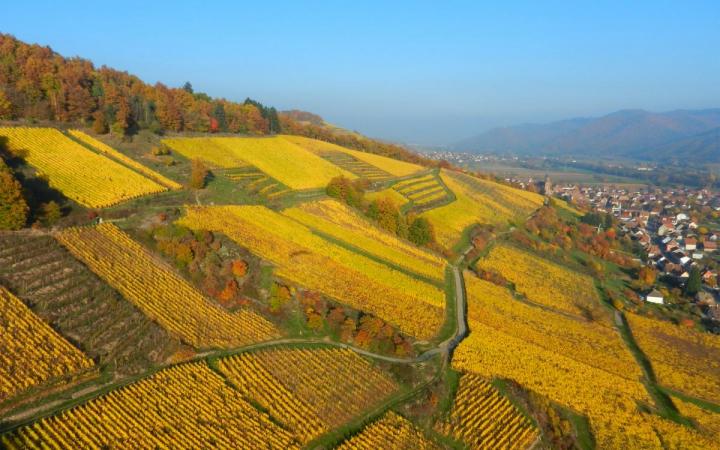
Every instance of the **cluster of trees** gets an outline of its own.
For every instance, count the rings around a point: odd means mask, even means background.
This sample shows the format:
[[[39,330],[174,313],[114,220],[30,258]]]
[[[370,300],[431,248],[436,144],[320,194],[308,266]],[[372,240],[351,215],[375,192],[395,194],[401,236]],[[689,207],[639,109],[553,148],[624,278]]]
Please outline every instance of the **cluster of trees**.
[[[590,213],[588,218],[582,218],[580,222],[576,223],[563,220],[552,205],[546,205],[540,209],[525,225],[526,232],[540,239],[532,239],[519,231],[513,232],[512,237],[525,246],[535,250],[552,253],[559,249],[568,250],[575,249],[628,268],[634,264],[631,256],[621,249],[625,247],[630,247],[632,243],[629,238],[622,242],[618,237],[612,221],[612,216],[595,217],[594,213]],[[598,220],[610,226],[607,230],[601,231],[587,222],[597,222]],[[602,267],[597,267],[598,276],[602,274]]]
[[[2,158],[0,158],[0,230],[16,230],[24,227],[27,222],[30,209],[23,194],[21,184],[16,178],[11,168],[7,166]]]
[[[229,132],[261,135],[280,132],[280,120],[276,110],[249,99],[242,103],[231,102],[223,99],[214,99],[203,93],[195,93],[188,82],[181,88],[171,88],[159,83],[150,85],[127,73],[105,67],[95,68],[90,61],[79,58],[65,58],[46,47],[24,43],[7,34],[0,35],[0,119],[14,119],[18,118],[92,124],[96,132],[104,133],[110,130],[121,135],[145,128],[158,132],[163,131]]]
[[[389,324],[376,316],[347,309],[342,306],[326,301],[319,293],[311,291],[302,291],[299,296],[299,301],[305,315],[307,326],[316,332],[321,332],[326,329],[332,333],[338,335],[343,342],[352,343],[363,348],[386,353],[393,353],[398,356],[409,356],[413,351],[411,342]]]
[[[167,224],[167,217],[164,213],[158,219],[163,223],[152,230],[152,238],[157,249],[172,260],[179,269],[185,270],[206,295],[214,298],[226,308],[233,308],[249,303],[242,293],[243,284],[247,281],[248,269],[248,263],[240,257],[227,255],[220,251],[223,246],[220,240],[210,231],[202,231],[194,232],[188,228],[173,224]]]
[[[407,239],[419,246],[432,246],[435,242],[435,233],[432,225],[426,218],[414,215],[404,215],[390,198],[384,197],[377,198],[367,203],[364,197],[365,191],[368,185],[368,181],[364,179],[351,180],[342,176],[331,179],[326,188],[326,193],[330,196],[336,198],[361,211],[381,228],[402,238]]]
[[[133,134],[140,129],[148,129],[158,133],[163,131],[222,132],[262,135],[284,132],[318,139],[359,150],[430,166],[444,164],[423,157],[398,145],[378,141],[328,126],[319,116],[301,111],[290,111],[282,113],[249,98],[241,103],[215,98],[194,90],[188,81],[183,87],[173,88],[160,83],[149,85],[133,75],[103,66],[96,69],[91,61],[77,57],[66,58],[56,53],[49,47],[25,43],[10,35],[0,34],[0,120],[26,119],[56,121],[92,125],[95,132],[102,134],[111,131],[119,135]]]

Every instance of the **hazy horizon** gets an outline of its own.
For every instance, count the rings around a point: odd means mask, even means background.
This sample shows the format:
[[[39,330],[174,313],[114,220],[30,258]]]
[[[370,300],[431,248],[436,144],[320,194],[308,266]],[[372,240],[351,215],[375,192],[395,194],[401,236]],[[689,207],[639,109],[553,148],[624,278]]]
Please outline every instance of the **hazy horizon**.
[[[680,5],[670,2],[613,2],[594,5],[520,3],[500,6],[458,2],[441,6],[430,3],[352,4],[276,2],[269,6],[215,2],[212,9],[198,9],[186,2],[168,7],[130,2],[120,10],[101,5],[40,2],[32,9],[16,3],[5,6],[6,16],[13,18],[1,30],[28,42],[47,45],[65,56],[79,56],[136,75],[148,82],[179,86],[189,80],[196,90],[235,101],[250,97],[281,109],[300,109],[317,113],[331,123],[383,139],[429,145],[450,144],[496,126],[603,115],[621,109],[644,109],[652,111],[711,108],[720,105],[720,58],[710,58],[720,41],[720,5],[714,2],[693,2]]]

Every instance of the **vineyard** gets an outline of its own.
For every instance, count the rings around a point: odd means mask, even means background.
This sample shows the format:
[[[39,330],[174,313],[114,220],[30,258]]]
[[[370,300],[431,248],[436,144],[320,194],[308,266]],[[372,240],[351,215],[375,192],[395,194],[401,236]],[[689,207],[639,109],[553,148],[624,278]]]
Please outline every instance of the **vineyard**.
[[[593,367],[610,371],[616,375],[634,381],[641,378],[642,374],[632,355],[626,348],[620,336],[608,323],[591,321],[555,313],[520,301],[514,298],[508,289],[480,279],[467,271],[464,277],[466,290],[468,297],[468,320],[473,323],[479,323],[520,338],[525,341],[549,351],[555,351],[575,360]]]
[[[135,373],[151,365],[163,362],[179,348],[179,342],[169,336],[167,332],[145,316],[141,311],[110,288],[84,265],[77,260],[54,239],[50,235],[31,233],[0,234],[0,283],[4,283],[16,293],[44,322],[52,324],[59,333],[70,338],[90,357],[99,361],[99,366],[109,366],[119,374]]]
[[[67,378],[79,372],[91,369],[94,363],[30,311],[25,304],[2,286],[0,286],[0,403],[28,389],[56,379]]]
[[[399,193],[392,188],[382,189],[382,190],[367,192],[364,197],[366,200],[370,202],[381,199],[388,199],[399,209],[403,208],[407,204],[409,203],[407,199]]]
[[[381,171],[397,177],[408,176],[425,169],[418,165],[371,153],[354,150],[320,140],[312,139],[300,136],[284,135],[282,138],[308,151],[318,155],[330,153],[342,153],[348,155],[353,158]]]
[[[388,412],[381,418],[367,426],[357,435],[350,438],[338,446],[338,450],[366,450],[387,449],[410,450],[433,450],[442,448],[429,439],[408,420],[393,412]]]
[[[357,247],[366,252],[410,271],[441,282],[444,281],[446,261],[439,256],[418,247],[391,234],[380,229],[358,213],[346,205],[334,200],[323,200],[319,201],[304,203],[296,207],[284,210],[283,215],[294,219],[310,228],[331,236],[336,239]]]
[[[475,375],[465,374],[461,376],[459,387],[448,419],[437,424],[436,428],[439,432],[453,437],[465,443],[472,449],[516,449],[520,450],[528,448],[538,436],[538,432],[530,421],[515,408],[508,399],[502,396],[486,381]]]
[[[221,360],[218,367],[236,387],[247,397],[252,398],[296,435],[301,442],[305,443],[335,427],[340,426],[397,390],[397,385],[388,377],[350,350],[330,349],[311,350],[299,349],[280,349],[241,354]]]
[[[60,191],[69,198],[87,207],[96,208],[108,207],[127,200],[149,194],[161,192],[167,189],[159,184],[102,155],[93,152],[64,135],[56,129],[42,128],[16,128],[0,128],[0,136],[7,136],[9,150],[21,156],[43,176],[47,177],[50,186]]]
[[[720,342],[716,336],[702,333],[666,322],[656,320],[633,314],[626,315],[635,340],[652,364],[659,383],[665,386],[708,401],[720,402]]]
[[[129,167],[153,180],[170,189],[181,189],[182,185],[154,171],[130,158],[101,141],[87,134],[80,130],[70,130],[69,134],[80,141],[115,160]]]
[[[275,199],[291,191],[275,180],[265,174],[253,166],[247,165],[247,166],[224,169],[217,171],[219,175],[223,176],[240,186],[247,191],[264,197],[268,199]]]
[[[310,289],[316,290],[352,307],[369,312],[391,323],[407,334],[425,339],[433,337],[442,323],[445,300],[445,293],[438,288],[319,237],[306,227],[295,221],[261,206],[227,206],[223,207],[188,207],[184,218],[179,223],[193,229],[206,229],[224,234],[257,255],[277,265],[275,275]]]
[[[354,178],[351,173],[341,169],[316,155],[280,137],[252,138],[178,138],[164,139],[163,143],[188,158],[200,158],[221,168],[233,168],[250,164],[279,182],[292,189],[324,188],[332,178],[343,175]]]
[[[94,272],[134,304],[149,317],[157,322],[170,333],[196,348],[217,347],[232,347],[278,337],[278,332],[271,323],[255,312],[244,310],[231,314],[211,302],[182,278],[115,226],[110,224],[102,224],[96,227],[75,228],[62,231],[56,237],[71,253],[83,262]]]
[[[191,363],[164,370],[146,379],[115,391],[77,407],[2,436],[0,441],[9,450],[32,448],[94,449],[109,448],[243,448],[289,449],[299,448],[298,443],[288,431],[275,424],[267,414],[257,410],[236,390],[229,386],[204,363]]]
[[[683,425],[643,412],[637,404],[652,405],[652,400],[641,381],[619,375],[610,366],[593,366],[575,354],[582,352],[567,348],[546,348],[517,333],[517,329],[507,326],[513,319],[509,317],[500,322],[490,316],[485,320],[484,303],[489,302],[492,306],[492,289],[485,293],[476,287],[468,290],[470,297],[469,308],[478,309],[470,315],[481,320],[469,320],[470,334],[457,348],[453,357],[453,367],[486,378],[504,378],[511,379],[555,402],[587,416],[598,448],[662,448],[670,442],[669,448],[713,448],[714,444],[704,435]],[[587,345],[593,346],[601,344],[591,340]],[[473,299],[479,292],[482,300]]]
[[[559,265],[533,254],[505,244],[501,244],[493,247],[487,257],[477,261],[477,268],[497,272],[515,285],[515,289],[532,301],[563,312],[596,320],[608,320],[607,315],[599,303],[599,299],[592,279],[588,276]]]
[[[434,204],[447,201],[451,198],[447,189],[434,174],[430,174],[401,181],[393,185],[393,189],[404,197],[408,202],[412,202],[413,206],[421,208]]]
[[[539,195],[502,185],[491,181],[483,180],[459,173],[441,170],[440,177],[443,182],[456,196],[456,200],[448,204],[423,212],[421,216],[426,217],[434,225],[438,240],[443,245],[449,248],[457,241],[465,230],[472,225],[477,223],[504,226],[511,222],[523,222],[532,212],[543,204],[543,198]]]
[[[339,167],[352,173],[361,178],[365,178],[371,181],[380,181],[393,177],[390,174],[366,162],[356,158],[350,154],[336,151],[336,152],[321,153],[318,155]]]

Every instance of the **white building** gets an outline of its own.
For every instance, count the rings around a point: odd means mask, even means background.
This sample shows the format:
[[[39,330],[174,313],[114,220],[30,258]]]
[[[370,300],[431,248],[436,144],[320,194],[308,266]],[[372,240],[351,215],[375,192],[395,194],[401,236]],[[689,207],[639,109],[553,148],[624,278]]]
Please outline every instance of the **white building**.
[[[662,294],[658,291],[656,290],[652,290],[648,295],[647,293],[645,300],[648,302],[658,304],[664,304],[664,298]]]

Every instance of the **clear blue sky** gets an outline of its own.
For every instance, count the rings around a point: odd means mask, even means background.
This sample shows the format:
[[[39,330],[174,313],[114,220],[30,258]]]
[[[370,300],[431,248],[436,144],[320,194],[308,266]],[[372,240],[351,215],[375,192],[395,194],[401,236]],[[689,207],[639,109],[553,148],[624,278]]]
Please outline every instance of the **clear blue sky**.
[[[336,124],[379,137],[414,143],[449,143],[495,126],[531,121],[540,122],[575,116],[599,115],[625,108],[660,110],[720,107],[720,1],[593,1],[459,2],[281,1],[242,2],[204,1],[186,2],[77,2],[65,1],[7,2],[3,7],[0,30],[26,41],[48,45],[65,56],[78,55],[137,75],[149,82],[161,81],[176,87],[189,80],[197,90],[239,101],[248,96],[281,109],[297,108],[315,112]]]

